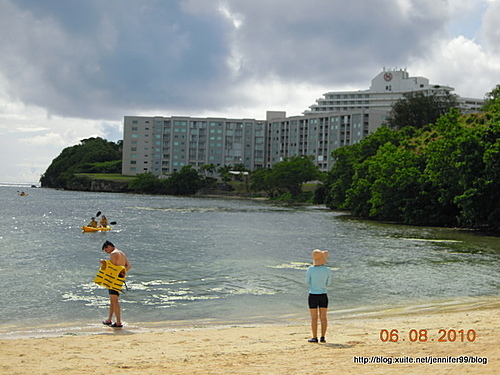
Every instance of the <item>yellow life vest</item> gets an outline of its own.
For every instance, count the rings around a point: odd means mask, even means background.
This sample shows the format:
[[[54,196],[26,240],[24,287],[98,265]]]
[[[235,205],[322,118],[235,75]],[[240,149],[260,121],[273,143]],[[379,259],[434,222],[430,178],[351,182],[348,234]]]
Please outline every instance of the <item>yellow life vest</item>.
[[[110,260],[105,260],[106,264],[101,266],[94,280],[94,282],[108,289],[111,289],[120,292],[125,281],[126,267],[122,266],[117,266],[113,264]]]

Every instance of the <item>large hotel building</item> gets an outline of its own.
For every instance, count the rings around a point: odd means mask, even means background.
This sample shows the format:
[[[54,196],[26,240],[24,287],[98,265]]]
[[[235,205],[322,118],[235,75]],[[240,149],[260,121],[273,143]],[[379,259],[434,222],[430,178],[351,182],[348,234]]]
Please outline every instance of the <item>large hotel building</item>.
[[[355,143],[385,124],[393,104],[406,93],[418,91],[437,94],[454,91],[453,87],[431,84],[426,77],[410,77],[406,70],[401,69],[389,70],[385,69],[372,80],[370,89],[364,90],[326,93],[299,116],[287,117],[285,112],[268,111],[264,120],[249,119],[205,118],[182,116],[124,116],[123,156],[122,173],[128,175],[150,172],[156,175],[168,175],[179,170],[184,166],[189,165],[198,170],[202,165],[211,164],[217,166],[242,164],[250,171],[271,166],[287,157],[298,155],[312,155],[321,171],[328,171],[332,165],[331,152],[337,148]],[[457,97],[463,112],[478,111],[485,100]]]

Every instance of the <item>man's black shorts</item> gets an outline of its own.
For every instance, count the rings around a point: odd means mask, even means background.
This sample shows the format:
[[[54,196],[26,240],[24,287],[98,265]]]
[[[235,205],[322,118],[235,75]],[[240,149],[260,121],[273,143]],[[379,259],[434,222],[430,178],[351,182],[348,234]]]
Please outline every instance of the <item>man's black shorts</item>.
[[[310,309],[323,308],[327,308],[328,306],[328,298],[327,294],[309,294],[308,300],[309,306]]]
[[[108,289],[109,293],[109,295],[118,295],[118,296],[120,295],[119,292],[116,291],[111,289]]]

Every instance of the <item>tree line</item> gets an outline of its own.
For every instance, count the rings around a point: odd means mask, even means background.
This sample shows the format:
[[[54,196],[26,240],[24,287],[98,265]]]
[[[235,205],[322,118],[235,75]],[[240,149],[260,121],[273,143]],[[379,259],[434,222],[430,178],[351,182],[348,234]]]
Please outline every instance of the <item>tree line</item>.
[[[214,164],[208,164],[201,166],[199,172],[189,165],[185,166],[178,172],[174,172],[167,178],[161,178],[149,172],[137,175],[135,179],[128,184],[131,191],[142,193],[176,195],[193,195],[203,188],[213,186],[217,181],[212,175],[217,174],[222,181],[228,181],[232,179],[248,182],[248,192],[265,192],[269,198],[294,201],[312,201],[312,193],[304,194],[302,188],[304,182],[322,178],[322,174],[314,163],[311,157],[301,156],[286,158],[282,161],[277,163],[271,168],[264,168],[253,171],[249,171],[241,164],[233,166],[225,165],[217,168]],[[231,175],[231,172],[243,172],[240,174]]]
[[[324,185],[318,190],[317,199],[332,209],[348,210],[354,215],[364,218],[395,221],[403,223],[419,225],[451,226],[486,229],[496,231],[500,230],[500,84],[488,95],[482,112],[464,115],[453,108],[433,122],[426,120],[413,127],[409,121],[395,122],[394,110],[389,121],[390,127],[382,127],[358,143],[337,149],[332,154],[335,161]]]

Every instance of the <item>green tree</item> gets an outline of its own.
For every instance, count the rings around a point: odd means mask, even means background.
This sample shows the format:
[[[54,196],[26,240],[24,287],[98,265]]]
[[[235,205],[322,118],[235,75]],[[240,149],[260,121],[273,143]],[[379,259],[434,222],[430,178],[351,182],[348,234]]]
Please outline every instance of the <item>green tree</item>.
[[[498,107],[500,104],[500,84],[497,84],[495,88],[490,92],[486,94],[485,99],[485,101],[483,105],[483,111],[487,111],[491,110],[493,106],[497,105]]]
[[[295,157],[286,158],[282,161],[275,164],[272,168],[273,182],[278,190],[284,189],[290,193],[293,198],[298,197],[302,192],[302,184],[305,182],[321,178],[321,174],[318,167],[312,162],[312,157],[304,156],[293,156]]]
[[[130,182],[129,182],[128,186],[131,191],[136,193],[157,194],[163,191],[162,184],[158,177],[151,172],[146,172],[148,173],[137,174],[135,178]]]
[[[224,182],[230,181],[231,179],[231,174],[228,172],[232,170],[233,166],[231,165],[225,165],[220,167],[219,167],[217,171]]]
[[[183,166],[179,172],[175,172],[168,178],[160,180],[157,176],[150,172],[138,174],[134,180],[129,183],[129,189],[134,192],[138,193],[155,194],[180,195],[193,195],[200,189],[205,186],[205,179],[199,175],[197,171],[190,166]]]
[[[461,134],[453,139],[451,146],[451,168],[442,172],[442,180],[447,181],[447,185],[451,185],[454,193],[445,195],[456,207],[458,224],[462,226],[479,228],[486,227],[497,231],[500,225],[500,179],[500,121],[491,121],[483,126],[470,127],[462,126]]]
[[[349,146],[345,146],[335,150],[331,153],[334,160],[332,168],[327,177],[327,183],[330,188],[325,200],[326,207],[340,209],[351,209],[350,204],[355,203],[347,201],[347,192],[351,187],[357,171],[361,174],[361,163],[365,160],[377,154],[379,148],[388,142],[395,145],[399,145],[403,137],[401,133],[386,127],[380,127],[377,131],[363,139],[358,143]],[[356,177],[361,185],[358,188],[359,190],[364,182],[360,181],[364,178],[359,175]],[[358,208],[362,211],[363,202],[357,202],[362,205]],[[361,189],[357,193],[361,194]]]
[[[415,224],[413,210],[419,210],[421,203],[417,204],[417,199],[422,189],[421,179],[422,173],[422,165],[418,156],[414,152],[403,147],[398,147],[391,143],[387,143],[380,147],[377,153],[374,157],[370,158],[369,173],[373,180],[370,190],[370,197],[368,201],[370,209],[369,213],[369,217],[395,220]]]
[[[210,176],[214,174],[216,172],[217,168],[215,164],[211,163],[212,164],[205,164],[200,167],[200,171],[204,173],[205,175],[209,174]]]
[[[188,165],[183,167],[179,172],[174,172],[169,178],[162,181],[163,190],[166,194],[177,195],[192,195],[197,193],[201,188],[205,186],[205,181],[192,166]]]
[[[98,137],[96,138],[90,138],[81,140],[80,144],[63,149],[60,155],[55,158],[40,179],[42,187],[59,188],[69,188],[69,182],[74,179],[74,173],[83,173],[90,170],[99,170],[100,173],[113,173],[117,170],[117,166],[121,164],[122,157],[120,144],[107,141]]]
[[[455,198],[463,193],[465,179],[473,176],[471,168],[481,168],[479,165],[475,166],[469,164],[474,157],[478,162],[477,155],[468,154],[475,146],[470,131],[474,128],[461,126],[459,122],[461,118],[458,111],[452,112],[440,118],[431,128],[433,135],[432,141],[428,143],[423,151],[426,159],[425,178],[431,185],[437,200],[437,204],[433,206],[433,211],[439,215],[441,225],[457,225],[457,219],[460,215],[460,209],[456,203]],[[468,149],[467,154],[463,154],[464,149]]]
[[[277,193],[273,173],[271,169],[266,168],[262,168],[251,172],[250,177],[250,188],[255,191],[265,191],[271,199],[277,196]]]
[[[359,159],[359,143],[348,147],[342,147],[333,151],[332,155],[335,161],[330,172],[328,173],[326,185],[328,186],[324,202],[327,207],[334,209],[347,209],[346,204],[346,194],[352,185],[355,168]]]
[[[417,128],[422,128],[433,123],[442,115],[448,112],[452,108],[458,108],[457,96],[447,91],[444,93],[432,93],[430,94],[420,91],[404,94],[404,98],[397,101],[393,106],[387,121],[390,128],[395,129],[401,129],[405,127],[410,126]]]

